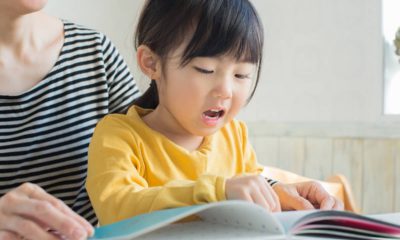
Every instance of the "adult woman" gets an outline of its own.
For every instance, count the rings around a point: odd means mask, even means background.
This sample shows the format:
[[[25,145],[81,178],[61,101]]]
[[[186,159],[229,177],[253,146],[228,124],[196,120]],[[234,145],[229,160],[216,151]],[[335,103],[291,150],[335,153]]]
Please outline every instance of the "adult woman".
[[[110,112],[124,112],[139,92],[124,62],[110,41],[102,34],[47,15],[41,11],[47,0],[28,1],[20,0],[0,0],[0,197],[0,239],[22,237],[32,239],[55,239],[58,233],[70,239],[85,239],[93,230],[89,222],[93,225],[97,222],[84,186],[86,176],[87,148],[93,129],[100,118]]]

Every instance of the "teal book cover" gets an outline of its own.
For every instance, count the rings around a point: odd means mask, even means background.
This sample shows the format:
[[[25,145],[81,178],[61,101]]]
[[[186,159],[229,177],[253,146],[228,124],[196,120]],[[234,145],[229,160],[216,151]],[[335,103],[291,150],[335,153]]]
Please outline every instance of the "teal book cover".
[[[94,236],[90,238],[90,240],[111,239],[118,239],[133,238],[164,226],[179,220],[185,217],[193,214],[200,211],[207,206],[205,205],[197,205],[193,206],[183,207],[157,211],[151,212],[153,213],[144,214],[108,225],[103,226],[96,228]]]

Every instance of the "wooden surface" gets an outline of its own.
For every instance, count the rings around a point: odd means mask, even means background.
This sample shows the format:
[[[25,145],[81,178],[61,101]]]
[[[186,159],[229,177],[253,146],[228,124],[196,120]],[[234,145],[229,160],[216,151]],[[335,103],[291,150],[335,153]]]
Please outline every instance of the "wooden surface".
[[[263,136],[259,134],[250,134],[250,139],[257,153],[259,160],[262,164],[279,167],[310,178],[324,179],[331,175],[338,173],[343,174],[350,182],[357,204],[363,213],[383,213],[400,211],[400,139],[390,138],[386,139],[382,138],[338,137],[318,137],[314,136],[310,137],[290,136]]]

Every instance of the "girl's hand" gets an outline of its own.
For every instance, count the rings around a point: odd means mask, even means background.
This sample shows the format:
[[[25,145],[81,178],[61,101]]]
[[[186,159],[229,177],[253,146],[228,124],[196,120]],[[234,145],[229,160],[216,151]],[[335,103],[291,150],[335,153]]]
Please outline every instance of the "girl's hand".
[[[226,180],[225,190],[226,194],[226,198],[232,200],[234,199],[239,200],[243,200],[255,203],[263,207],[268,210],[273,212],[277,212],[281,211],[281,208],[278,196],[267,182],[264,177],[257,175],[252,175],[250,176],[242,176],[234,177],[230,179]]]
[[[274,190],[279,197],[282,208],[282,210],[305,210],[310,209],[333,210],[343,210],[344,206],[342,202],[329,194],[318,182],[311,181],[309,182],[303,182],[291,184],[284,184],[279,182],[273,186]]]
[[[0,198],[0,239],[38,239],[42,240],[53,239],[58,239],[62,236],[68,239],[85,239],[93,234],[93,227],[84,219],[75,213],[70,209],[61,201],[50,195],[38,186],[30,183],[26,183],[9,192]]]

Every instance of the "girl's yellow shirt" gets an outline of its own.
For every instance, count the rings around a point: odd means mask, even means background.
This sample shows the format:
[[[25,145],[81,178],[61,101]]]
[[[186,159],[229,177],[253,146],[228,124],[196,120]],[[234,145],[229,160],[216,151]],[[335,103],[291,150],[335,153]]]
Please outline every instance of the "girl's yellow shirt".
[[[248,141],[247,129],[244,123],[237,120],[233,120],[211,136],[207,136],[200,147],[196,150],[191,152],[174,143],[163,135],[151,129],[142,121],[141,117],[152,111],[134,106],[130,108],[126,115],[118,114],[108,115],[99,122],[96,128],[89,147],[88,172],[86,187],[96,213],[101,224],[108,224],[140,214],[162,209],[192,205],[225,200],[225,179],[242,174],[258,174],[263,171],[263,167],[257,163],[254,151]]]

